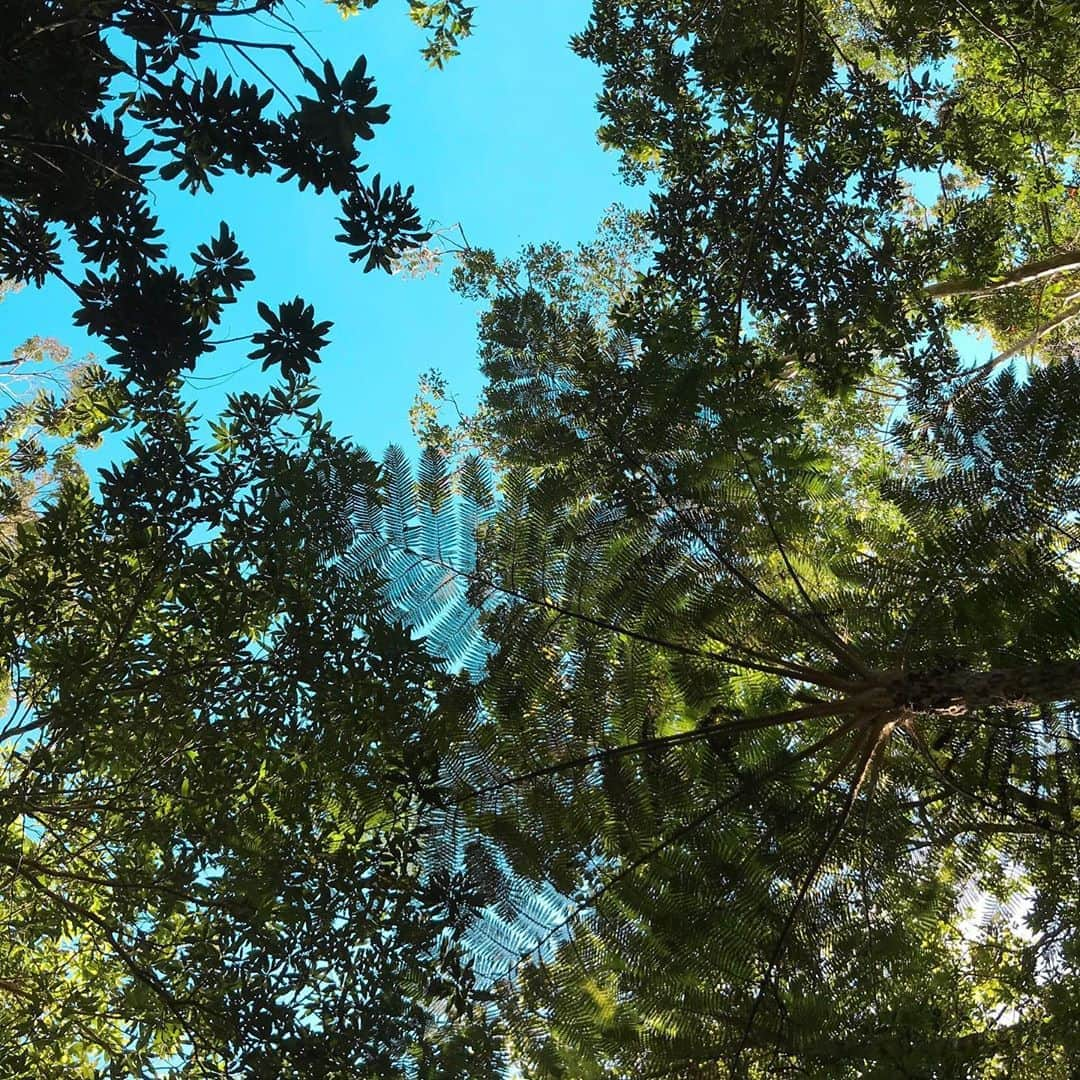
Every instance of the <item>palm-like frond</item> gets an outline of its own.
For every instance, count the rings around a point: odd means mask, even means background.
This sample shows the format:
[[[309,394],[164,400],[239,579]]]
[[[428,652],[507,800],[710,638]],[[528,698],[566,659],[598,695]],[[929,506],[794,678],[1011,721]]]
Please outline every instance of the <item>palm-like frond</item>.
[[[1076,725],[1080,670],[1067,612],[1076,611],[1077,579],[1069,554],[1077,441],[1059,405],[1076,391],[1077,367],[1066,362],[1022,385],[1005,380],[956,415],[925,422],[913,414],[886,446],[869,433],[874,409],[810,425],[794,400],[751,427],[675,402],[665,443],[614,441],[611,411],[591,422],[578,396],[590,370],[609,381],[605,400],[631,429],[655,410],[621,374],[634,356],[581,330],[531,325],[528,347],[514,346],[499,393],[527,432],[565,431],[566,463],[555,448],[532,468],[512,463],[502,475],[499,506],[483,528],[472,594],[494,653],[443,774],[448,811],[487,854],[473,864],[486,896],[476,942],[478,971],[515,992],[512,1032],[534,1075],[797,1075],[800,1068],[845,1077],[904,1054],[894,1035],[900,1024],[963,1070],[995,1054],[994,1020],[977,995],[978,968],[956,930],[971,896],[1007,892],[995,870],[1015,859],[1042,889],[1043,924],[1066,934],[1074,904],[1059,875],[1076,857],[1074,808],[1080,788]],[[1026,1016],[1044,1016],[1048,1005],[1028,978]],[[914,985],[924,997],[918,1014],[905,999]],[[541,362],[548,373],[540,383],[524,375]]]
[[[439,450],[425,451],[416,470],[400,448],[391,446],[383,459],[380,485],[357,488],[347,510],[348,547],[341,555],[341,568],[346,575],[376,574],[383,582],[383,595],[398,617],[426,639],[429,649],[453,667],[463,667],[477,677],[483,670],[488,648],[477,631],[478,610],[469,597],[477,577],[477,535],[494,508],[493,481],[490,472],[478,458],[467,458],[454,473]]]

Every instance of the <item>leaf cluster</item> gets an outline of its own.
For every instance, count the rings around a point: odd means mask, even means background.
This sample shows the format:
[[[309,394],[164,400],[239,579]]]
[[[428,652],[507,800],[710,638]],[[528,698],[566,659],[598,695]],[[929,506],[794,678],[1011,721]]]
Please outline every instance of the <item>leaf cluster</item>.
[[[343,74],[321,59],[316,70],[302,60],[297,33],[281,0],[185,4],[162,0],[19,0],[5,11],[0,48],[0,76],[8,103],[0,115],[0,278],[40,285],[53,276],[69,284],[79,304],[74,320],[111,347],[110,360],[141,385],[168,380],[214,349],[212,330],[253,275],[232,231],[223,223],[217,236],[193,252],[190,272],[172,265],[150,194],[154,181],[172,182],[190,193],[212,192],[215,179],[227,173],[267,176],[341,196],[346,231],[341,238],[368,258],[367,268],[382,266],[425,239],[407,192],[363,183],[359,148],[389,116],[389,107],[375,103],[377,92],[362,56]],[[86,270],[81,282],[66,273],[62,242],[69,241]],[[217,72],[212,62],[219,53],[247,67],[251,79]],[[293,32],[294,42],[267,35],[267,27]],[[300,370],[305,351],[287,361],[286,370]],[[291,329],[303,337],[303,304]],[[283,88],[290,76],[306,93]]]
[[[378,470],[366,455],[329,435],[309,384],[293,380],[263,396],[236,394],[216,427],[215,446],[201,445],[172,391],[142,391],[127,403],[130,457],[104,472],[98,500],[77,468],[60,477],[59,488],[1,557],[0,645],[11,696],[3,728],[1,856],[6,933],[0,953],[0,987],[6,1021],[0,1053],[5,1069],[28,1076],[103,1068],[116,1075],[410,1076],[418,1069],[431,1075],[490,1076],[500,1057],[474,990],[472,964],[455,935],[458,908],[470,902],[462,876],[421,873],[422,840],[442,748],[442,711],[455,686],[380,600],[376,581],[335,570],[352,537],[341,507],[349,493],[378,487]]]

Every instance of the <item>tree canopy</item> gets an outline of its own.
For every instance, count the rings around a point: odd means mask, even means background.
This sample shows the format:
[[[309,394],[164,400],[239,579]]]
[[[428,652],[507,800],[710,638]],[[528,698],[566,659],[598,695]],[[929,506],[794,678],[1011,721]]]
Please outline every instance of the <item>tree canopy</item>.
[[[1068,5],[599,1],[573,46],[601,65],[601,138],[652,189],[647,212],[611,211],[596,239],[569,249],[536,243],[512,259],[461,244],[454,283],[484,304],[479,339],[486,386],[480,408],[445,419],[450,389],[436,372],[425,379],[413,416],[422,446],[379,462],[332,434],[306,375],[327,328],[301,299],[264,315],[255,358],[281,367],[284,381],[264,396],[239,393],[203,442],[165,354],[130,336],[120,376],[83,369],[64,395],[18,402],[1,427],[0,636],[8,678],[1,994],[14,1020],[0,1062],[16,1075],[1067,1078],[1080,1066],[1080,364],[1073,329],[1077,252],[1077,13]],[[344,238],[374,267],[376,227],[354,207],[388,189],[330,181],[353,140],[378,119],[364,71],[303,74],[317,95],[268,124],[300,125],[326,168],[324,185],[345,196]],[[410,5],[433,35],[428,58],[449,58],[473,11],[457,3]],[[71,445],[128,432],[128,456],[92,492]],[[411,243],[439,259],[414,216],[382,251],[388,259]],[[954,331],[983,333],[994,353],[986,363],[963,354]],[[223,4],[191,18],[200,43]]]
[[[215,346],[212,329],[254,274],[227,223],[191,253],[189,271],[167,262],[168,246],[150,200],[151,182],[175,182],[184,192],[209,192],[222,174],[269,175],[319,193],[328,190],[341,199],[343,240],[366,270],[390,268],[390,259],[427,238],[411,200],[412,188],[361,179],[360,148],[390,116],[361,55],[348,72],[338,73],[293,24],[284,0],[198,0],[194,3],[149,0],[18,0],[5,10],[0,48],[4,100],[0,119],[0,278],[40,285],[51,276],[68,283],[78,304],[74,321],[109,345],[111,362],[139,381],[162,381],[189,369]],[[316,323],[312,306],[297,298],[274,312],[263,304],[253,359],[306,373],[325,343],[330,323]],[[415,14],[434,33],[439,57],[449,49],[454,25],[437,13]],[[65,273],[63,240],[72,242],[83,272],[79,281]],[[217,65],[222,57],[232,70],[223,76]]]
[[[328,434],[307,384],[293,383],[261,397],[245,393],[232,398],[211,447],[197,444],[190,413],[166,390],[125,400],[122,415],[134,426],[129,460],[104,474],[100,498],[92,497],[82,472],[72,465],[41,512],[18,524],[18,544],[3,554],[0,636],[12,700],[4,724],[4,943],[0,956],[5,1022],[0,1061],[8,1075],[145,1075],[164,1070],[186,1075],[330,1076],[491,1075],[493,1048],[484,1030],[470,1024],[472,969],[454,934],[455,906],[469,903],[462,877],[420,876],[418,854],[441,747],[443,705],[459,692],[400,623],[388,618],[374,588],[334,569],[346,543],[347,506],[372,488],[376,469],[366,454]]]
[[[613,327],[505,275],[484,335],[489,401],[474,426],[493,428],[504,466],[501,509],[483,525],[479,561],[457,567],[470,581],[493,652],[446,781],[454,795],[442,858],[469,865],[491,901],[474,933],[487,976],[519,987],[510,1030],[530,1076],[993,1075],[1028,1069],[1062,1077],[1074,1054],[1076,698],[1075,448],[1068,408],[1077,376],[1073,360],[967,387],[952,413],[896,418],[885,373],[841,400],[826,399],[810,377],[743,373],[738,382],[683,379],[678,401],[642,347]],[[441,534],[421,520],[410,550],[432,564]],[[544,280],[534,252],[527,279]]]

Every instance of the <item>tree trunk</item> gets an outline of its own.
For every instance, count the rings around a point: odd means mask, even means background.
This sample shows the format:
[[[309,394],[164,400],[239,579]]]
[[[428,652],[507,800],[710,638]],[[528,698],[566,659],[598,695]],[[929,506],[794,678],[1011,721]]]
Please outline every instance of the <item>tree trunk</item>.
[[[1029,708],[1040,703],[1071,700],[1080,697],[1080,660],[1067,660],[1053,663],[978,671],[925,672],[890,676],[883,680],[881,689],[893,708],[907,712],[963,715],[978,709],[995,705]],[[889,707],[884,697],[878,696],[879,705]]]
[[[1005,289],[1026,285],[1043,278],[1080,269],[1080,250],[1068,250],[1048,258],[1024,264],[1004,275],[989,282],[973,278],[961,278],[940,282],[929,286],[924,290],[929,297],[945,298],[965,296],[981,296]]]

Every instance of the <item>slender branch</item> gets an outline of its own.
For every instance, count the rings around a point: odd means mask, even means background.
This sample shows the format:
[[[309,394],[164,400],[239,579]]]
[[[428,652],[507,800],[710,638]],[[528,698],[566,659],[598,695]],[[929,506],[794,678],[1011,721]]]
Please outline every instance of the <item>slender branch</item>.
[[[88,921],[99,927],[120,959],[131,974],[154,991],[185,1030],[192,1035],[189,1019],[184,1012],[178,999],[153,970],[143,967],[126,947],[119,942],[112,928],[101,915],[82,906],[50,888],[31,873],[20,873],[21,877],[77,918]]]
[[[279,85],[269,74],[246,50],[246,46],[234,45],[237,51],[269,84],[273,89],[277,90],[294,111],[298,109],[298,105],[292,96]],[[297,62],[294,54],[290,54],[295,62]]]
[[[1026,83],[1026,73],[1028,69],[1028,64],[1013,41],[1007,36],[985,21],[962,0],[956,0],[958,7],[963,11],[979,26],[997,40],[1006,46],[1013,55],[1020,73],[1022,83]]]
[[[808,622],[798,613],[765,591],[736,565],[733,560],[724,555],[717,546],[693,521],[688,521],[682,509],[667,496],[659,482],[643,463],[638,469],[649,481],[655,492],[685,525],[699,542],[704,546],[723,568],[754,595],[774,611],[817,640],[842,663],[851,665],[851,658],[846,654],[848,650],[840,649],[830,636],[812,622]],[[856,671],[862,670],[860,663]]]
[[[1020,341],[994,358],[974,373],[978,374],[985,369],[987,373],[1038,343],[1043,337],[1077,317],[1080,313],[1080,301],[1065,308],[1055,317],[1035,330]]]
[[[225,45],[240,48],[258,48],[286,52],[299,64],[295,55],[296,49],[293,44],[281,42],[262,42],[205,35],[199,35],[198,42]]]
[[[160,880],[136,881],[126,881],[115,878],[107,878],[96,875],[46,865],[35,859],[25,857],[21,855],[17,858],[0,853],[0,863],[16,870],[23,869],[27,872],[54,879],[72,881],[107,888],[114,891],[123,889],[154,890],[165,892],[177,898],[193,904],[203,903],[200,899],[169,884]]]
[[[783,772],[825,748],[848,731],[853,720],[827,735],[797,754],[781,761],[762,776],[748,777],[733,793],[694,817],[627,864],[611,878],[605,881],[575,906],[570,914],[551,928],[535,945],[520,956],[516,964],[506,973],[507,978],[527,962],[528,957],[539,952],[548,941],[578,918],[587,909],[595,905],[604,895],[647,863],[656,855],[681,839],[729,806],[749,790],[770,779],[774,779]]]
[[[472,571],[465,571],[444,561],[417,551],[407,545],[386,541],[388,545],[421,561],[525,603],[633,640],[715,663],[726,663],[734,667],[757,671],[833,688],[835,680],[826,675],[819,680],[817,674],[808,669],[781,661],[776,665],[763,664],[753,660],[697,648],[631,629],[568,607],[551,600],[534,597],[508,586],[498,584],[485,575]]]
[[[759,506],[765,519],[768,530],[779,553],[789,576],[795,585],[805,604],[840,651],[841,657],[856,671],[863,675],[869,675],[869,670],[859,657],[830,625],[824,615],[820,612],[807,592],[800,576],[796,571],[790,560],[773,518],[748,461],[740,448],[736,445],[736,451],[743,463],[747,478],[754,491]]]
[[[459,804],[502,790],[517,784],[552,775],[567,769],[612,760],[629,754],[673,747],[717,735],[734,734],[797,723],[807,719],[833,717],[851,710],[851,704],[842,700],[768,715],[720,723],[706,724],[689,731],[647,739],[582,755],[516,775],[494,784],[471,791],[464,798],[457,800]]]
[[[924,738],[914,728],[905,728],[905,730],[924,759],[930,766],[941,783],[953,792],[970,800],[992,815],[1004,814],[1023,826],[1035,825],[1043,835],[1064,836],[1074,837],[1075,833],[1067,829],[1057,829],[1039,822],[1031,823],[1005,805],[996,805],[977,792],[972,790],[955,779],[939,765]],[[1036,806],[1036,812],[1044,813],[1051,812],[1056,816],[1062,817],[1061,809],[1051,804]]]
[[[1045,259],[1032,261],[1021,265],[1006,274],[988,281],[972,277],[957,278],[936,283],[927,287],[924,291],[927,296],[936,298],[973,297],[985,296],[1007,289],[1026,285],[1044,278],[1080,269],[1080,250],[1071,249]]]
[[[25,146],[34,149],[37,155],[45,164],[59,172],[63,172],[63,167],[40,153],[40,149],[55,150],[74,154],[83,158],[95,167],[134,187],[141,187],[140,181],[123,173],[113,166],[89,154],[78,145],[43,141],[7,132],[0,136],[0,143],[6,143]]]
[[[980,27],[994,38],[1006,46],[1013,55],[1020,75],[1022,93],[1027,93],[1026,78],[1028,71],[1061,94],[1074,92],[1080,88],[1075,86],[1065,86],[1051,78],[1042,71],[1032,66],[1019,50],[1012,39],[985,21],[962,0],[957,0],[957,5]]]
[[[284,26],[292,33],[296,34],[320,61],[324,60],[323,56],[304,32],[300,29],[298,25],[290,19],[285,18],[276,12],[268,12],[270,18]]]
[[[805,60],[806,50],[806,0],[798,0],[797,7],[798,30],[796,55],[791,77],[787,86],[778,116],[776,142],[773,162],[767,187],[757,205],[754,222],[743,251],[743,267],[737,287],[734,307],[735,313],[735,338],[741,337],[743,297],[750,270],[750,251],[757,242],[768,209],[775,197],[785,159],[787,128],[789,114],[795,99]]]
[[[758,1013],[768,986],[774,977],[796,919],[830,852],[847,824],[862,786],[874,759],[887,740],[888,735],[881,736],[872,723],[864,739],[858,768],[849,786],[839,819],[822,844],[817,855],[802,882],[794,902],[784,922],[749,1013],[736,1055],[740,1057],[746,1048]],[[841,728],[834,734],[838,735],[845,729]]]

